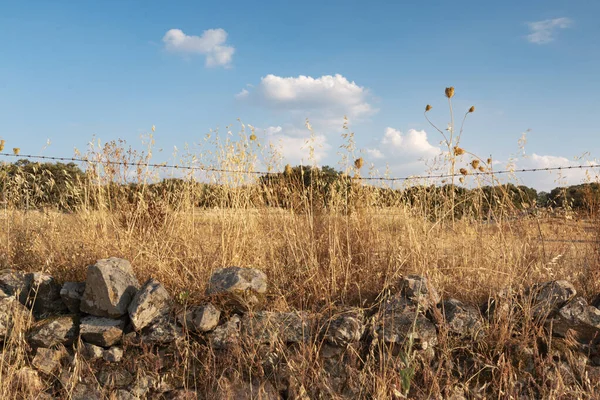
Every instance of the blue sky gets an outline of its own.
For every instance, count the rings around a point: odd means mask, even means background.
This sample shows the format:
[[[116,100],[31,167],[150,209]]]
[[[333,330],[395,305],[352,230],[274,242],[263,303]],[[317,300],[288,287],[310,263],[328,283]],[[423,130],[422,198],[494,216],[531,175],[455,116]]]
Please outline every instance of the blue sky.
[[[315,1],[209,2],[107,1],[97,2],[0,0],[0,135],[9,148],[20,147],[25,154],[72,155],[75,148],[83,149],[94,136],[104,141],[121,138],[138,147],[140,135],[156,125],[155,141],[164,151],[156,160],[166,161],[173,148],[200,142],[211,128],[240,127],[237,118],[256,127],[260,142],[279,145],[286,161],[294,164],[307,159],[307,149],[302,148],[308,134],[302,123],[309,117],[321,147],[317,151],[318,163],[336,165],[343,116],[347,115],[364,159],[383,171],[388,164],[393,175],[417,174],[426,171],[422,160],[439,154],[441,135],[428,125],[422,113],[426,103],[433,106],[429,116],[444,130],[449,120],[444,87],[455,86],[454,104],[458,117],[473,104],[477,111],[469,116],[461,147],[487,158],[490,154],[504,165],[519,149],[517,141],[527,129],[526,158],[516,162],[520,168],[580,164],[572,158],[590,151],[592,159],[599,156],[600,136],[597,120],[600,98],[600,32],[598,0],[503,2]],[[552,176],[523,176],[524,183],[545,189],[555,186]],[[568,174],[569,184],[582,180],[582,171]]]

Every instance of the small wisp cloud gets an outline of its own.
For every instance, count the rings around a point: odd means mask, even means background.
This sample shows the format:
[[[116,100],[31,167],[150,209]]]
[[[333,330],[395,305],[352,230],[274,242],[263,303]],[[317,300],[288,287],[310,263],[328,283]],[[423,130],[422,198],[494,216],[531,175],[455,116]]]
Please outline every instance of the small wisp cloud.
[[[564,29],[571,27],[573,23],[571,19],[564,17],[551,19],[527,23],[531,33],[527,36],[527,40],[531,43],[538,44],[547,44],[555,40],[558,31]]]
[[[226,43],[228,35],[223,28],[205,30],[200,36],[192,36],[185,34],[181,29],[171,29],[167,31],[162,40],[167,51],[187,55],[204,55],[206,58],[205,65],[208,67],[230,67],[235,49]]]

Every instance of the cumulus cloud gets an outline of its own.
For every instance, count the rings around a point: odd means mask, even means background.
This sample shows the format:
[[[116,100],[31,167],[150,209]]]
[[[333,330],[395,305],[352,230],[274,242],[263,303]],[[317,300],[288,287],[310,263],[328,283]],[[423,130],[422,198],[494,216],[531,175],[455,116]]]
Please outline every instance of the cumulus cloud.
[[[571,19],[564,17],[527,23],[531,33],[526,37],[530,43],[539,44],[546,44],[555,40],[556,33],[558,30],[570,27],[574,23]]]
[[[166,50],[182,54],[197,54],[206,56],[206,67],[226,66],[230,66],[235,48],[226,44],[228,33],[224,30],[222,28],[205,30],[200,36],[194,36],[186,35],[181,29],[171,29],[167,31],[162,40],[165,46]]]
[[[299,164],[311,164],[314,162],[318,164],[327,156],[328,151],[331,147],[327,142],[326,136],[321,134],[315,135],[312,142],[310,137],[300,129],[293,126],[288,126],[284,128],[280,126],[276,126],[265,129],[268,143],[272,145],[279,153],[283,158],[284,162],[294,165]],[[311,158],[311,146],[313,150],[312,160]]]
[[[375,147],[365,149],[366,155],[366,161],[373,163],[380,171],[388,168],[390,173],[396,176],[403,176],[420,175],[426,172],[427,167],[425,162],[434,158],[441,154],[441,149],[431,144],[428,139],[426,131],[422,130],[409,129],[406,133],[388,126]]]
[[[237,94],[237,98],[250,98],[254,101],[267,107],[306,113],[305,117],[311,115],[326,119],[331,117],[340,118],[345,115],[351,118],[359,118],[371,116],[377,111],[368,101],[369,93],[367,89],[339,74],[333,75],[326,75],[316,78],[301,75],[297,77],[282,77],[270,74],[261,79],[260,83],[250,92],[246,89]]]
[[[593,176],[594,170],[579,169],[566,169],[559,171],[520,173],[518,176],[525,185],[541,190],[548,191],[558,186],[565,186],[583,183],[589,180],[597,180],[599,176]],[[583,161],[571,160],[565,157],[548,155],[540,155],[533,153],[532,155],[517,162],[516,167],[517,169],[569,167],[569,166],[590,165],[595,163],[595,161]]]

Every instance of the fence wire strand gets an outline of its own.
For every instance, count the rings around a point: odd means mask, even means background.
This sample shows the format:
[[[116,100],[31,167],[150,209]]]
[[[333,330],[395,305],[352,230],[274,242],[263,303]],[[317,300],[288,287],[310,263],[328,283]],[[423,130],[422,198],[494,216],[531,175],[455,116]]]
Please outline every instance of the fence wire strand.
[[[92,160],[85,158],[36,155],[28,154],[0,153],[0,156],[10,157],[24,159],[30,159],[85,163],[95,163],[108,165],[171,169],[211,172],[238,174],[263,175],[265,176],[278,174],[282,172],[262,171],[251,171],[231,170],[218,168],[197,166],[182,166],[174,164],[158,163],[133,162],[102,160]],[[600,164],[590,164],[586,165],[560,166],[554,167],[532,168],[493,170],[470,172],[468,176],[479,176],[509,174],[516,173],[561,171],[583,169],[591,169],[600,168]],[[415,175],[402,177],[374,176],[362,177],[359,176],[351,178],[356,180],[375,181],[401,181],[427,179],[439,179],[465,176],[460,173],[448,174]]]

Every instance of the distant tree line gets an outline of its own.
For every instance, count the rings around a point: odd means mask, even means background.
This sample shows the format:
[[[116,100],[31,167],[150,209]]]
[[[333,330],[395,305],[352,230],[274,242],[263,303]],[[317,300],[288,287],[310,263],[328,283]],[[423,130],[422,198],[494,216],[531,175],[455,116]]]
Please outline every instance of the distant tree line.
[[[135,208],[140,204],[159,204],[163,207],[176,208],[183,203],[206,208],[250,207],[263,206],[291,209],[298,211],[307,210],[320,211],[330,209],[350,211],[364,207],[387,207],[407,205],[435,218],[445,211],[444,205],[454,189],[457,202],[453,211],[456,216],[484,216],[504,210],[519,211],[543,208],[567,208],[579,212],[596,213],[600,205],[600,185],[596,183],[582,184],[565,187],[558,187],[548,192],[538,192],[533,188],[508,184],[470,189],[460,186],[445,185],[413,186],[397,189],[368,185],[331,167],[287,166],[283,172],[261,176],[256,184],[233,187],[229,185],[203,183],[173,178],[150,184],[122,183],[96,184],[94,179],[74,163],[40,163],[20,160],[14,163],[0,164],[0,186],[1,200],[19,208],[37,209],[51,207],[67,211],[75,211],[83,207],[118,209],[125,207]]]

